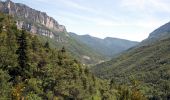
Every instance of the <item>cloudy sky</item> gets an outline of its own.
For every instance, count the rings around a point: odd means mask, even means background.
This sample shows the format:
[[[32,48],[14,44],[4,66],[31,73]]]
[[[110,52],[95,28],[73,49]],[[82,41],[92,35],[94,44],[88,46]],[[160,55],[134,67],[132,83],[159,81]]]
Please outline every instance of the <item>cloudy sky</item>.
[[[90,34],[90,35],[102,38],[109,37],[115,37],[120,38],[137,41],[140,41],[146,38],[149,34],[151,32],[155,29],[164,24],[170,21],[170,0],[11,0],[15,2],[23,3],[35,9],[45,12],[49,15],[56,19],[59,23],[66,26],[68,32],[74,32],[78,34]]]

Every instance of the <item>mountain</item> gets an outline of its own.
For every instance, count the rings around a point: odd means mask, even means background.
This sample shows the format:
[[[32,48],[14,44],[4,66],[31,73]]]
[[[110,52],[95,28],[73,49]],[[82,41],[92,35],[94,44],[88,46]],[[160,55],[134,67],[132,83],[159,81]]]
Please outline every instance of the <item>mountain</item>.
[[[15,3],[9,0],[8,0],[4,2],[2,0],[0,3],[0,12],[8,14],[14,17],[18,29],[22,29],[23,28],[28,31],[34,35],[39,35],[39,37],[42,41],[43,42],[49,41],[50,45],[54,48],[65,46],[71,53],[83,63],[86,64],[94,64],[99,63],[105,61],[107,57],[108,58],[112,57],[129,48],[137,44],[137,42],[113,38],[109,38],[101,39],[93,37],[83,36],[79,36],[74,34],[68,33],[65,27],[66,26],[61,25],[53,18],[49,16],[44,12],[41,12],[29,7],[26,5],[18,3]]]
[[[51,38],[55,35],[57,35],[56,32],[66,32],[65,26],[61,25],[59,25],[57,21],[51,17],[49,17],[46,13],[38,11],[27,6],[23,4],[17,3],[15,3],[9,0],[5,1],[7,2],[0,2],[0,11],[4,13],[6,13],[16,18],[16,23],[18,28],[21,29],[23,28],[30,32],[34,34],[39,34],[51,37]]]
[[[167,23],[163,25],[157,29],[155,30],[151,33],[150,34],[148,38],[148,39],[152,39],[153,38],[158,39],[165,36],[167,37],[168,34],[169,36],[170,30],[170,22]]]
[[[83,65],[72,56],[74,55],[70,55],[64,47],[52,48],[51,47],[48,42],[44,43],[40,40],[39,35],[33,35],[27,31],[23,30],[18,30],[15,21],[11,16],[4,14],[0,13],[0,100],[126,100],[124,99],[133,100],[146,100],[145,96],[133,86],[130,87],[126,86],[117,85],[112,82],[106,80],[102,80],[96,77],[92,74],[90,72],[87,68],[87,66]]]
[[[118,57],[106,62],[97,65],[91,69],[93,73],[102,78],[113,79],[115,83],[124,84],[128,84],[133,80],[137,81],[136,82],[135,84],[139,85],[139,89],[143,91],[143,92],[148,98],[156,100],[160,100],[161,98],[164,100],[169,100],[170,98],[170,35],[169,37],[170,31],[169,33],[170,27],[170,23],[167,23],[159,28],[152,32],[148,38],[142,42],[136,47],[129,50],[125,52]]]
[[[42,42],[44,42],[48,41],[53,48],[59,48],[63,47],[63,46],[75,56],[75,58],[79,59],[82,63],[87,64],[93,64],[98,63],[104,60],[105,59],[101,54],[97,53],[91,48],[85,44],[80,42],[69,36],[68,32],[66,30],[65,26],[61,25],[53,18],[49,16],[44,12],[41,12],[29,7],[26,5],[18,3],[15,3],[10,0],[8,0],[4,2],[2,1],[0,1],[0,12],[3,13],[9,14],[10,16],[14,17],[18,29],[24,29],[28,31],[32,34],[34,35],[38,35]]]
[[[121,39],[108,37],[103,39],[98,38],[90,36],[91,35],[78,35],[74,33],[70,33],[70,35],[78,41],[82,42],[88,46],[92,48],[97,52],[105,56],[106,57],[111,57],[115,56],[124,51],[138,44],[138,42],[132,41]]]
[[[170,33],[169,35],[170,31],[170,22],[167,23],[161,26],[152,32],[150,33],[149,37],[141,42],[138,46],[142,46],[151,44],[157,41],[159,41],[170,37]]]

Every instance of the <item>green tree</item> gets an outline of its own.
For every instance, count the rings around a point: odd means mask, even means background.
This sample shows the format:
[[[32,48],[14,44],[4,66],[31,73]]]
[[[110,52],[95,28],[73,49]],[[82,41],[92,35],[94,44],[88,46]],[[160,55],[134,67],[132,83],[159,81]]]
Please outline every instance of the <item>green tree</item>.
[[[8,82],[10,78],[11,77],[7,74],[8,73],[0,69],[0,99],[6,100],[10,98],[11,92],[11,83]]]
[[[29,77],[30,77],[30,72],[29,74],[30,68],[28,62],[27,49],[28,45],[27,44],[27,35],[25,31],[23,29],[22,32],[18,39],[19,48],[18,48],[16,52],[18,55],[18,62],[19,66],[18,71],[19,69],[19,75],[20,75],[25,79]]]

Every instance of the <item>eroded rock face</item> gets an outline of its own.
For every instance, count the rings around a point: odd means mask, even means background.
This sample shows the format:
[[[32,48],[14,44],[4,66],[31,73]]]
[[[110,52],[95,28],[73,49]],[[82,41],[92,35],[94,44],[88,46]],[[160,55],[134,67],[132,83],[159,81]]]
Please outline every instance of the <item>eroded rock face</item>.
[[[17,3],[13,3],[12,1],[8,0],[4,2],[0,1],[0,12],[6,13],[11,15],[11,16],[15,17],[17,21],[16,24],[19,29],[23,28],[30,32],[34,34],[38,34],[47,36],[51,38],[53,38],[57,32],[67,32],[65,26],[57,24],[59,23],[51,17],[49,17],[46,13],[38,11],[27,6],[23,4]]]

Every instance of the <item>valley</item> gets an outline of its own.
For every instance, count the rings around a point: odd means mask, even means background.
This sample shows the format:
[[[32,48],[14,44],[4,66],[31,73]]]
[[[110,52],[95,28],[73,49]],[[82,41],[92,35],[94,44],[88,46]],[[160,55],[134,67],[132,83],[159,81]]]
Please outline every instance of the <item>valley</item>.
[[[89,35],[79,35],[73,32],[68,32],[66,27],[64,25],[60,25],[56,20],[44,12],[36,10],[22,3],[16,3],[10,0],[0,1],[0,100],[170,100],[170,21],[154,30],[150,34],[147,38],[140,42],[124,39],[110,37],[106,37],[103,39]],[[78,6],[79,8],[84,9],[84,8]]]

